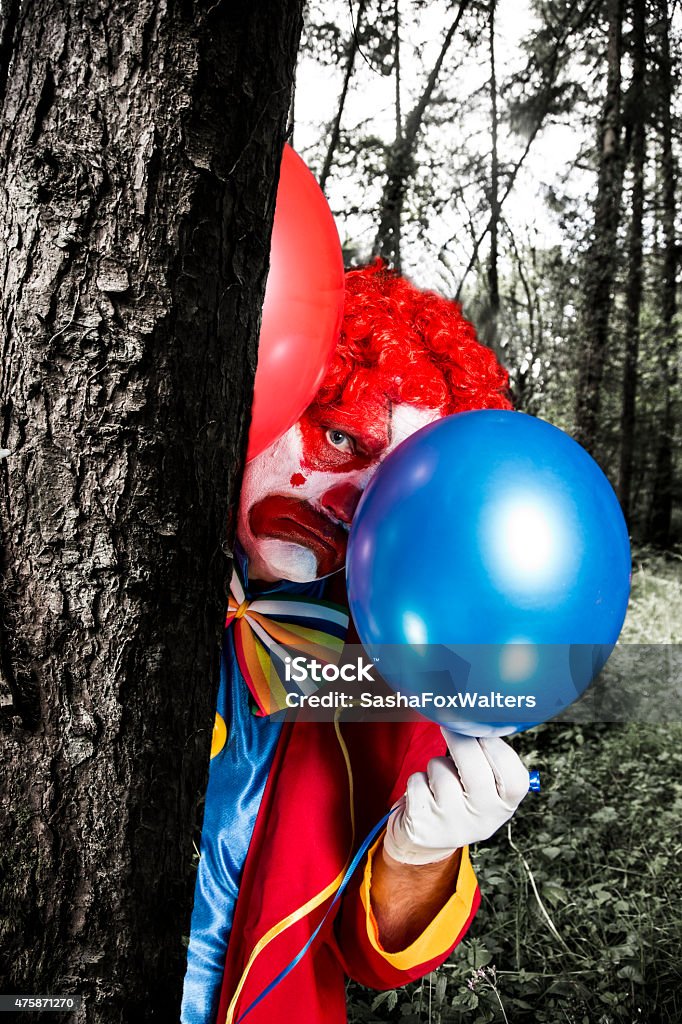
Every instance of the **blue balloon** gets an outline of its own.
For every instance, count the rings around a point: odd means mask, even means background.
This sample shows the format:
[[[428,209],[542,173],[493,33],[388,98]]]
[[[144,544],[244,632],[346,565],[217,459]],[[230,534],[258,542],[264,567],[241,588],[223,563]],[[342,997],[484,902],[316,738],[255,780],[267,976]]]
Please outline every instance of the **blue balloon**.
[[[378,671],[396,691],[425,700],[423,712],[462,733],[477,735],[514,733],[551,717],[576,700],[602,668],[620,633],[628,603],[631,565],[627,528],[614,491],[594,459],[564,432],[542,420],[517,412],[488,410],[452,415],[418,430],[385,459],[367,488],[355,514],[348,547],[347,577],[350,608],[362,643],[377,662]]]

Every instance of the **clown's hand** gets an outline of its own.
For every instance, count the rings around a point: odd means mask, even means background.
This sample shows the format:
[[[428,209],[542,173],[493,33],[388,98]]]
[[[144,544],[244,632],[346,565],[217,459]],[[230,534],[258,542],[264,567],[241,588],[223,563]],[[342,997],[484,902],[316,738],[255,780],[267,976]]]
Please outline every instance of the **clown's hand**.
[[[448,858],[459,848],[488,838],[511,817],[529,789],[529,774],[515,751],[499,737],[480,739],[460,736],[442,729],[451,756],[431,758],[427,766],[427,771],[413,774],[408,780],[406,792],[389,819],[384,840],[384,851],[396,861],[415,865],[431,863]]]

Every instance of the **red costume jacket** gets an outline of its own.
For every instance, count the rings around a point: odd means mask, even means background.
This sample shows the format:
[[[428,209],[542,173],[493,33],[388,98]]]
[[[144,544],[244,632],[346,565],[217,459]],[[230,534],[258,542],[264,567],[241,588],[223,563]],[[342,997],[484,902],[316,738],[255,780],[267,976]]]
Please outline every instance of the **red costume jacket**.
[[[328,908],[346,865],[366,834],[403,794],[409,774],[425,770],[429,758],[446,753],[438,726],[430,723],[361,723],[343,724],[299,722],[284,725],[255,826],[242,878],[227,956],[217,1024],[236,1024],[240,1016],[300,950]],[[344,976],[376,989],[396,988],[418,978],[443,962],[464,934],[478,907],[479,893],[466,848],[463,855],[454,893],[423,933],[405,950],[388,954],[381,947],[370,901],[372,858],[378,839],[310,950],[285,979],[244,1019],[250,1024],[342,1024],[346,1021]]]

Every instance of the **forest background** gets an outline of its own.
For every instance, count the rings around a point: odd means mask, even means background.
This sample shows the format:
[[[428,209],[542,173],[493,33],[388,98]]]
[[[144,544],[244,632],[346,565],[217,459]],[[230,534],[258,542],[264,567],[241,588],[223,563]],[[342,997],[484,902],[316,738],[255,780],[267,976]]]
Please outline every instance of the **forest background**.
[[[660,0],[492,0],[454,3],[411,0],[327,0],[307,6],[290,123],[291,139],[316,174],[334,210],[348,266],[380,255],[419,284],[455,298],[509,370],[516,407],[562,426],[593,453],[618,492],[634,544],[633,596],[622,640],[634,644],[677,645],[682,617],[680,561],[679,338],[678,298],[681,116],[679,73],[682,15],[678,4]],[[529,765],[541,768],[546,791],[523,806],[508,829],[475,855],[484,901],[468,938],[449,963],[409,990],[379,994],[349,987],[350,1021],[526,1022],[585,1024],[682,1020],[680,838],[682,731],[672,708],[666,724],[548,725],[517,740]]]

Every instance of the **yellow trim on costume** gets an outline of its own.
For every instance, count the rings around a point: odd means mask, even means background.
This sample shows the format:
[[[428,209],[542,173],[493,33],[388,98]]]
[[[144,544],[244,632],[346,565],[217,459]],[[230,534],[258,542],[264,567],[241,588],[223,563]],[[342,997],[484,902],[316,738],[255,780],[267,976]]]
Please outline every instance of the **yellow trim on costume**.
[[[213,759],[223,748],[225,744],[227,735],[226,723],[220,714],[216,712],[212,734],[210,759]]]
[[[236,1007],[251,967],[258,956],[274,939],[288,928],[302,919],[334,895],[341,884],[352,857],[355,834],[355,824],[352,768],[347,747],[341,735],[337,710],[334,721],[335,732],[343,754],[349,781],[350,813],[352,833],[350,849],[346,863],[341,871],[333,881],[299,908],[270,928],[254,946],[227,1010],[225,1024],[233,1024]]]
[[[469,918],[477,887],[477,881],[470,860],[468,847],[462,848],[460,865],[455,892],[444,906],[411,945],[402,950],[392,953],[385,951],[379,940],[377,924],[371,906],[370,893],[373,856],[383,838],[383,833],[369,851],[360,893],[366,916],[367,935],[374,950],[395,969],[403,971],[411,970],[442,955],[449,949]]]

